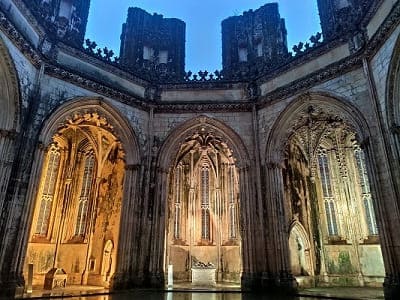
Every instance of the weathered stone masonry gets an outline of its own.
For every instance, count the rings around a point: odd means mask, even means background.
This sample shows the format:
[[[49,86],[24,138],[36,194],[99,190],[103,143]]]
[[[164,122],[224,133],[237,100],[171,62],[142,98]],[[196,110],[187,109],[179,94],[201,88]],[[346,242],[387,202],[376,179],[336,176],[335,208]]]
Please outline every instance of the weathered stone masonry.
[[[214,72],[184,73],[184,22],[149,14],[138,8],[131,8],[123,31],[120,60],[108,49],[97,49],[92,41],[83,41],[90,1],[56,1],[0,0],[0,7],[0,232],[0,293],[11,294],[24,286],[28,262],[35,265],[34,283],[40,286],[47,271],[53,267],[65,268],[70,284],[92,284],[118,289],[139,286],[165,286],[167,265],[173,262],[177,271],[175,280],[190,281],[190,268],[198,261],[210,261],[217,267],[217,281],[234,281],[244,289],[293,290],[300,286],[329,285],[384,286],[386,297],[396,299],[400,293],[400,239],[398,233],[400,218],[400,147],[399,143],[400,3],[394,0],[366,1],[318,1],[323,33],[312,36],[309,43],[296,45],[290,54],[286,44],[286,30],[275,3],[223,21],[223,71]]]

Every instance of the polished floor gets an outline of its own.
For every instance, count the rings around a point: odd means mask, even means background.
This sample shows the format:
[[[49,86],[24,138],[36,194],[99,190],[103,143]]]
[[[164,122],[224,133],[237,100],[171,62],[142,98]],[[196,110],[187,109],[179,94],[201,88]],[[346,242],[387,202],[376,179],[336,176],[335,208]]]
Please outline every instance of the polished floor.
[[[276,299],[289,300],[333,299],[353,299],[357,300],[384,299],[382,288],[353,288],[349,287],[325,288],[313,288],[300,291],[298,296],[294,297],[284,297],[269,294],[267,290],[265,293],[255,293],[241,292],[236,286],[226,286],[213,290],[187,286],[174,286],[174,289],[161,291],[151,290],[135,290],[118,293],[109,294],[107,290],[98,287],[82,286],[70,286],[65,289],[57,289],[52,291],[48,291],[37,289],[31,294],[17,295],[17,298],[41,299],[46,298],[62,298],[96,300],[128,300],[133,299],[156,300],[259,300],[272,300]]]

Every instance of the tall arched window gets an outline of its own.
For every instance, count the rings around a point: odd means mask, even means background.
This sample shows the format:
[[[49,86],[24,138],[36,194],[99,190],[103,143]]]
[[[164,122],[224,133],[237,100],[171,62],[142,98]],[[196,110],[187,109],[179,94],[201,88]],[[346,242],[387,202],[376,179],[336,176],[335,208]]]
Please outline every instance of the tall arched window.
[[[339,234],[336,216],[335,199],[332,190],[331,180],[328,160],[328,156],[324,151],[318,155],[318,161],[320,174],[320,178],[322,187],[324,201],[324,205],[326,216],[327,222],[328,232],[330,236],[334,236]]]
[[[229,237],[234,240],[237,236],[236,229],[236,210],[235,181],[234,166],[230,166],[229,169],[229,221]]]
[[[175,178],[175,187],[176,191],[175,198],[175,203],[174,224],[174,238],[176,239],[180,239],[181,237],[180,229],[181,223],[180,225],[181,215],[181,191],[182,187],[181,182],[183,176],[182,171],[182,166],[183,165],[179,164],[176,169]]]
[[[377,227],[372,198],[369,183],[365,161],[365,155],[363,151],[359,148],[354,150],[355,159],[357,167],[358,174],[361,193],[364,210],[368,232],[369,235],[378,235],[378,229]]]
[[[210,240],[210,202],[209,195],[210,197],[209,188],[209,166],[204,164],[201,168],[201,239],[206,240]]]
[[[42,185],[41,197],[40,208],[37,221],[35,233],[37,235],[46,236],[48,231],[52,206],[54,198],[55,191],[57,180],[58,173],[60,162],[60,153],[58,147],[52,145],[49,150],[47,156],[47,163],[45,169],[45,176]]]
[[[76,236],[83,236],[85,233],[86,224],[87,220],[89,198],[91,190],[93,176],[94,166],[94,158],[93,153],[85,157],[84,168],[82,183],[81,190],[79,198],[78,210],[76,222],[75,233]]]

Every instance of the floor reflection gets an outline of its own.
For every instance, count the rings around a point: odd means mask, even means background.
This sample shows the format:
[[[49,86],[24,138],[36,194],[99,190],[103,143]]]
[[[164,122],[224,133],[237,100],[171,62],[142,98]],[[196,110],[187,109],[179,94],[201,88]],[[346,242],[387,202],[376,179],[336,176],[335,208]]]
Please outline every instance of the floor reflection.
[[[299,297],[288,297],[249,293],[223,293],[201,292],[154,292],[141,291],[137,292],[126,293],[110,295],[93,296],[83,297],[79,297],[79,299],[96,300],[129,300],[133,299],[156,300],[276,300],[306,300],[315,299],[317,298]],[[323,298],[326,299],[330,298]]]

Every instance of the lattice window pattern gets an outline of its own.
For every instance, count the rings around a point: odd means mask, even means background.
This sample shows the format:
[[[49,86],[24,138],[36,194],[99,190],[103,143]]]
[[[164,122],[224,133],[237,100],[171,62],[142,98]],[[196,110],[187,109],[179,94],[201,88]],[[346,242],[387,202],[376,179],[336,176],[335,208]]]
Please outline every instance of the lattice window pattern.
[[[93,178],[94,164],[94,155],[88,155],[85,159],[84,166],[84,170],[81,189],[78,206],[78,211],[75,230],[75,235],[80,236],[84,236],[85,232],[87,220],[89,198],[91,190]]]
[[[43,188],[41,195],[41,201],[35,233],[37,235],[47,235],[51,212],[57,180],[57,177],[60,164],[60,154],[58,150],[55,146],[52,146],[48,153],[48,160],[44,179]]]
[[[202,166],[201,171],[201,238],[205,240],[210,240],[210,213],[209,184],[209,168],[206,164],[206,166]]]
[[[378,229],[375,216],[373,204],[373,200],[371,195],[370,188],[366,166],[365,159],[365,155],[362,149],[355,149],[354,153],[356,162],[360,186],[362,194],[362,199],[366,221],[368,230],[368,234],[373,235],[378,235]]]
[[[175,188],[176,192],[175,199],[175,204],[174,225],[174,238],[177,239],[181,238],[180,228],[181,226],[181,190],[182,170],[182,166],[180,165],[176,168],[175,181]]]
[[[327,221],[328,233],[330,236],[339,235],[338,229],[337,218],[336,213],[335,200],[333,196],[331,181],[329,166],[328,157],[326,153],[320,153],[318,156],[318,161],[322,188],[324,200],[325,212]]]
[[[230,166],[229,171],[229,223],[229,237],[234,240],[237,236],[236,229],[236,204],[235,189],[234,166]]]

